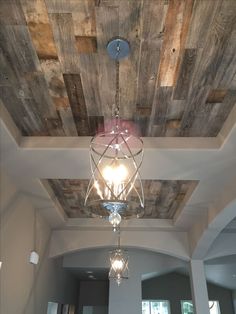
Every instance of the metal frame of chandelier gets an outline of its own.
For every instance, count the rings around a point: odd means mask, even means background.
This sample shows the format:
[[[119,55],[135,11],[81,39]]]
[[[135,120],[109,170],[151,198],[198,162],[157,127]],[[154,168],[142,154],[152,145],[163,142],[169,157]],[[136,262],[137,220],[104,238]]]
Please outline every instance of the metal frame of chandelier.
[[[139,171],[143,158],[143,144],[142,139],[131,132],[128,128],[124,127],[119,115],[120,110],[119,89],[119,60],[129,54],[129,46],[128,42],[120,38],[115,38],[108,43],[107,48],[110,57],[116,61],[116,84],[115,107],[115,117],[111,122],[111,126],[109,130],[98,134],[91,139],[90,148],[90,154],[91,178],[88,187],[85,199],[85,203],[93,212],[94,204],[99,204],[109,217],[109,221],[113,226],[115,232],[120,224],[122,218],[126,219],[141,216],[144,210],[144,196],[142,183]]]

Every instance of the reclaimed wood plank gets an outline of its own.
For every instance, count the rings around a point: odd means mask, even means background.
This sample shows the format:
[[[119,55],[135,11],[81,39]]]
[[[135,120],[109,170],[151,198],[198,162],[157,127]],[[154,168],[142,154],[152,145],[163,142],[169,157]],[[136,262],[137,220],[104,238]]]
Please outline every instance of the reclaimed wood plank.
[[[132,119],[135,114],[136,105],[137,85],[137,81],[139,61],[140,34],[140,27],[141,5],[141,0],[134,1],[128,1],[120,3],[119,10],[119,36],[128,40],[131,48],[130,53],[127,57],[121,60],[119,68],[119,75],[120,97],[120,116],[125,119]]]
[[[26,18],[27,23],[31,36],[31,38],[39,58],[44,59],[57,59],[57,52],[54,40],[51,26],[49,20],[47,9],[44,0],[20,0],[22,5],[23,10]]]
[[[26,25],[26,22],[24,14],[21,6],[18,0],[1,0],[0,3],[0,25]]]
[[[222,103],[227,93],[227,90],[217,89],[213,89],[215,90],[211,90],[207,98],[206,102],[209,103]]]
[[[93,0],[85,0],[81,1],[75,0],[70,0],[72,3],[72,16],[74,24],[74,33],[76,37],[96,37],[96,25],[95,6],[95,1]]]
[[[46,4],[48,12],[49,13],[72,13],[72,1],[70,0],[44,0]]]
[[[119,13],[117,7],[105,7],[99,6],[95,8],[96,16],[97,41],[99,64],[99,74],[98,78],[101,103],[103,104],[102,111],[103,109],[103,115],[105,119],[110,119],[114,114],[113,110],[113,105],[115,100],[116,82],[116,69],[114,60],[111,60],[108,55],[106,49],[107,44],[110,39],[118,35],[119,25]]]
[[[85,98],[86,102],[86,106],[88,113],[89,116],[101,116],[103,115],[102,110],[102,105],[100,97],[99,80],[98,81],[99,73],[99,66],[98,62],[99,62],[97,54],[81,54],[80,57],[80,61],[79,65],[80,69],[82,83],[83,87],[83,91]]]
[[[75,38],[76,42],[77,50],[79,53],[96,53],[97,51],[97,41],[96,37],[88,36],[76,36]]]
[[[38,58],[34,48],[31,43],[30,36],[27,26],[21,25],[1,25],[0,30],[0,49],[7,59],[12,71],[13,71],[18,80],[20,80],[22,75],[27,72],[32,72],[40,70],[40,66]]]
[[[74,136],[78,135],[77,132],[70,105],[62,73],[60,64],[58,60],[41,60],[40,63],[47,83],[48,89],[54,105],[58,113],[62,123],[62,127],[66,135],[70,136]]]
[[[157,1],[153,2],[149,1],[144,1],[142,10],[141,23],[141,30],[140,57],[138,79],[138,90],[137,94],[136,103],[142,106],[147,106],[151,108],[153,102],[157,78],[160,59],[160,51],[163,40],[164,24],[167,10],[168,6],[162,1]]]
[[[232,10],[232,1],[222,1],[214,18],[204,47],[199,55],[199,57],[196,62],[195,71],[191,85],[191,90],[186,104],[187,104],[182,120],[181,127],[181,134],[187,136],[188,136],[188,130],[192,125],[196,115],[206,102],[207,98],[215,79],[218,68],[224,54],[224,52],[227,46],[232,32],[235,27],[236,19],[236,10]]]
[[[199,48],[203,48],[207,38],[208,34],[210,28],[215,15],[219,8],[220,0],[209,0],[211,1],[205,0],[201,0],[203,1],[195,1],[194,4],[192,14],[191,22],[190,22],[188,34],[185,47],[189,49]]]
[[[236,27],[234,27],[233,31],[228,41],[228,43],[224,51],[222,58],[218,67],[215,79],[213,84],[215,88],[224,89],[231,89],[234,87],[231,85],[235,75],[236,71]],[[232,10],[236,11],[236,3],[234,2],[232,9]]]
[[[182,60],[182,62],[178,76],[177,81],[174,92],[173,97],[176,100],[183,100],[187,98],[190,86],[190,85],[194,71],[195,63],[196,63],[197,51],[196,49],[185,49]]]
[[[62,68],[63,73],[79,73],[79,58],[76,46],[76,42],[75,40],[73,22],[71,13],[53,13],[49,15],[52,26],[55,42],[57,49],[58,55]]]
[[[173,89],[172,87],[158,87],[155,95],[150,119],[149,128],[149,135],[152,136],[164,136],[166,129],[166,124],[168,108],[170,107]]]
[[[165,24],[164,39],[161,51],[161,59],[159,71],[159,82],[160,86],[173,86],[175,83],[179,65],[181,55],[183,51],[184,47],[191,16],[193,4],[193,0],[184,1],[180,0],[174,0],[169,2],[169,5]]]
[[[67,92],[69,99],[77,130],[79,136],[85,136],[89,134],[90,134],[89,126],[89,122],[86,105],[83,90],[80,74],[65,74],[63,75]]]

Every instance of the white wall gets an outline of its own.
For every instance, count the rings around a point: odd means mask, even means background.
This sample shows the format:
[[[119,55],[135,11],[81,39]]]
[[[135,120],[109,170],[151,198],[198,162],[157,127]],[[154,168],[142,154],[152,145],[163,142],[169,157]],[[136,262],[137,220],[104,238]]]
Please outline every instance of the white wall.
[[[18,191],[7,176],[1,173],[0,189],[1,193],[0,200],[1,215],[0,234],[0,259],[3,263],[0,272],[0,313],[9,314],[47,314],[47,301],[53,301],[63,303],[75,303],[77,295],[77,282],[68,271],[62,268],[62,259],[48,259],[49,243],[51,232],[50,227],[39,212],[35,211],[25,196]],[[29,254],[34,249],[40,254],[40,262],[36,267],[28,262]]]

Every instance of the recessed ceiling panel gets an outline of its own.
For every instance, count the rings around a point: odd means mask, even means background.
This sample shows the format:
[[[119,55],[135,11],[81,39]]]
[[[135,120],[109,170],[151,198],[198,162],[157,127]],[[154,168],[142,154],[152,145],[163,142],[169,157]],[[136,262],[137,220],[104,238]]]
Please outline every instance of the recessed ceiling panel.
[[[236,101],[236,0],[189,1],[147,0],[98,0],[42,0],[32,1],[23,0],[19,1],[0,1],[0,97],[23,136],[75,136],[94,135],[96,131],[104,128],[104,121],[111,120],[116,88],[115,69],[115,61],[110,59],[106,51],[106,45],[111,38],[118,36],[128,39],[131,49],[130,55],[121,61],[119,75],[120,97],[120,113],[123,120],[136,122],[142,136],[160,137],[213,137],[217,136]]]
[[[181,180],[175,181],[171,180],[144,180],[143,183],[145,199],[145,207],[144,214],[139,218],[146,218],[171,219],[175,215],[176,211],[182,208],[192,193],[198,181],[187,181]],[[48,182],[53,191],[54,194],[62,207],[69,218],[88,218],[100,216],[108,216],[107,212],[101,207],[99,203],[95,204],[93,207],[85,207],[84,202],[85,196],[89,181],[85,180],[59,179],[49,179]],[[132,204],[128,209],[128,215],[133,216],[133,212]]]

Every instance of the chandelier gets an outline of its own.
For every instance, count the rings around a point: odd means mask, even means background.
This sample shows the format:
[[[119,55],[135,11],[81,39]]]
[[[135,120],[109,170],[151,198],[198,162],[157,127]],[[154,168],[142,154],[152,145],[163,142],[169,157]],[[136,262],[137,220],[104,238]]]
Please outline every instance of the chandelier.
[[[121,249],[120,244],[120,228],[118,231],[118,245],[116,249],[110,252],[110,264],[109,279],[111,280],[115,280],[119,287],[123,279],[128,279],[129,272],[128,265],[128,257],[127,252]]]
[[[125,57],[129,54],[129,45],[126,40],[119,38],[115,38],[110,41],[107,46],[107,51],[111,58],[115,60],[116,64],[116,83],[115,106],[114,116],[110,123],[108,128],[103,132],[98,134],[91,139],[90,148],[90,154],[91,178],[87,190],[85,201],[85,205],[89,207],[90,212],[96,215],[97,207],[97,203],[104,212],[101,216],[106,216],[113,227],[113,230],[116,231],[122,219],[138,217],[144,212],[144,196],[142,184],[139,172],[142,163],[143,155],[143,144],[142,139],[135,134],[134,130],[132,130],[120,119],[119,84],[119,60]]]

